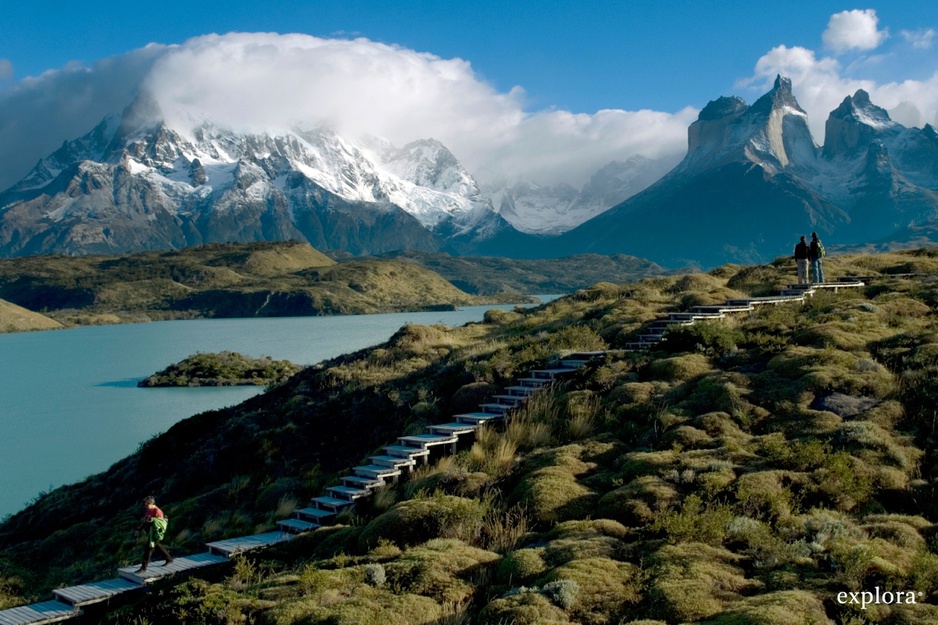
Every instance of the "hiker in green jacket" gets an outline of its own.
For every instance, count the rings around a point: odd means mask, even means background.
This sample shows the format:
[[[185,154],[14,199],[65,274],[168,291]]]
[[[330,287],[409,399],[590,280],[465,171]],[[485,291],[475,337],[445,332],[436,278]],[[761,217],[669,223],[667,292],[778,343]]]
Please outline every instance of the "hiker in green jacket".
[[[161,509],[156,506],[154,497],[148,496],[143,500],[145,511],[144,516],[136,532],[138,538],[142,530],[147,529],[147,540],[144,550],[143,560],[141,566],[136,572],[138,573],[145,572],[155,547],[164,556],[165,560],[164,566],[173,563],[173,558],[161,543],[168,527],[168,520]]]

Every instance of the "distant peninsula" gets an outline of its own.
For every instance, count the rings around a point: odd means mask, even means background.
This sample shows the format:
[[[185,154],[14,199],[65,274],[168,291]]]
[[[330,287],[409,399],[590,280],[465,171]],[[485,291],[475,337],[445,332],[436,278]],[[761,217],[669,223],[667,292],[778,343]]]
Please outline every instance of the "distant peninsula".
[[[0,259],[0,299],[49,318],[52,327],[128,323],[173,319],[306,316],[382,313],[429,310],[452,310],[460,306],[529,302],[534,300],[517,292],[482,296],[467,294],[431,270],[405,260],[385,259],[352,259],[338,263],[305,243],[296,242],[206,244],[178,250],[104,256],[35,256]],[[9,332],[19,330],[21,325],[10,324]]]
[[[287,360],[275,360],[270,357],[252,358],[236,352],[225,351],[218,353],[196,353],[138,382],[138,387],[174,387],[268,385],[282,382],[303,368]]]

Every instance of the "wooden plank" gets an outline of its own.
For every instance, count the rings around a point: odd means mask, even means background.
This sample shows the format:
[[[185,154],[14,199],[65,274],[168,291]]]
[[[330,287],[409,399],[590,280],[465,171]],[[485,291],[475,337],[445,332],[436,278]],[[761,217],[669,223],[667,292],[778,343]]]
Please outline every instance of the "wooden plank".
[[[304,509],[295,510],[294,514],[301,519],[315,519],[316,522],[323,521],[328,518],[336,516],[335,512],[323,510],[318,508],[302,508]]]
[[[78,607],[104,601],[116,595],[133,590],[141,589],[140,585],[132,581],[120,577],[112,579],[100,581],[82,585],[57,589],[52,592],[57,599],[65,603]]]
[[[278,526],[283,532],[300,533],[311,531],[320,527],[320,524],[295,518],[289,518],[278,521]]]
[[[82,612],[69,605],[59,601],[48,601],[0,611],[0,625],[26,625],[52,623],[74,618],[82,614]]]
[[[211,552],[231,557],[240,553],[278,544],[291,540],[295,536],[285,532],[276,531],[247,536],[237,537],[207,544]]]
[[[141,584],[147,584],[179,573],[227,562],[227,558],[210,552],[204,553],[175,558],[171,564],[167,565],[161,561],[151,563],[147,570],[138,573],[139,565],[118,568],[119,577]]]

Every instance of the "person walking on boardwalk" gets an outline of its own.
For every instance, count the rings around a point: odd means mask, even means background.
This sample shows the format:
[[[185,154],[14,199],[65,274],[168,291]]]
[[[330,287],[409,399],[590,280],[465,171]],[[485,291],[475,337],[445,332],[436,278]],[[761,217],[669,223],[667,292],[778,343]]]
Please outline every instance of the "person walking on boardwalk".
[[[812,232],[811,236],[811,240],[808,251],[808,257],[811,267],[812,282],[817,283],[823,283],[824,279],[822,263],[822,259],[826,254],[824,247],[816,232]]]
[[[159,550],[166,560],[164,566],[173,563],[173,558],[161,543],[168,527],[168,520],[161,509],[155,505],[155,497],[149,496],[143,500],[145,512],[142,520],[135,534],[139,537],[142,530],[147,529],[147,541],[145,545],[142,563],[137,573],[146,571],[154,549]]]
[[[808,259],[809,247],[806,241],[806,237],[802,235],[799,242],[794,249],[794,257],[797,267],[797,278],[798,284],[808,284]]]

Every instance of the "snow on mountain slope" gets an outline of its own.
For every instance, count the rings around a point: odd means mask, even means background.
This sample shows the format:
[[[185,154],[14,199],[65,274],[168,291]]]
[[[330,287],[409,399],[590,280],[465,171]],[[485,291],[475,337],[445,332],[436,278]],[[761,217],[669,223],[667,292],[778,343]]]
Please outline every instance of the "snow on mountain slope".
[[[640,156],[634,156],[622,162],[614,161],[597,171],[579,191],[570,185],[545,186],[522,180],[495,186],[489,190],[493,204],[504,218],[519,231],[532,234],[557,235],[574,228],[650,186],[674,166],[678,159],[650,159]]]

